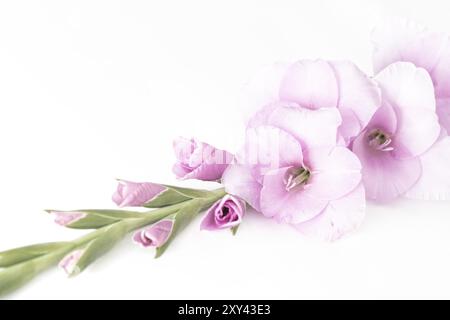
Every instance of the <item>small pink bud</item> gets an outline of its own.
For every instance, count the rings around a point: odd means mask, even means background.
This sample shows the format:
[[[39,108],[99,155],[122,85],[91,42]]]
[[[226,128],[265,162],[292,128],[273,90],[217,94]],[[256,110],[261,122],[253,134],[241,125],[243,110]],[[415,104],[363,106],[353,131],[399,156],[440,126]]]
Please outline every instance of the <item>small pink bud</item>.
[[[64,226],[66,226],[77,221],[86,217],[86,214],[82,212],[74,212],[54,211],[50,211],[50,212],[54,217],[54,222],[59,225]]]
[[[140,230],[135,233],[133,237],[134,242],[144,247],[159,247],[163,245],[168,239],[173,227],[173,220],[162,220],[150,226]]]
[[[134,206],[138,207],[143,205],[149,202],[155,198],[164,191],[168,189],[161,185],[153,183],[148,182],[142,183],[133,182],[122,180],[118,180],[119,183],[116,191],[113,195],[112,199],[119,207]]]
[[[244,215],[246,211],[246,205],[244,201],[234,196],[230,195],[225,195],[224,197],[215,203],[209,208],[204,217],[201,224],[201,229],[211,230],[215,230],[235,227],[240,224]]]
[[[173,141],[173,147],[177,160],[173,167],[174,174],[180,179],[195,179],[208,181],[220,180],[225,170],[232,161],[234,157],[232,154],[224,150],[218,149],[206,143],[198,141],[194,139],[188,139],[180,137]]]
[[[85,250],[84,250],[78,249],[80,250],[75,250],[70,253],[67,255],[60,261],[59,266],[60,267],[69,275],[73,275],[73,274],[77,273],[77,269],[76,265],[79,260],[82,256],[84,254]]]

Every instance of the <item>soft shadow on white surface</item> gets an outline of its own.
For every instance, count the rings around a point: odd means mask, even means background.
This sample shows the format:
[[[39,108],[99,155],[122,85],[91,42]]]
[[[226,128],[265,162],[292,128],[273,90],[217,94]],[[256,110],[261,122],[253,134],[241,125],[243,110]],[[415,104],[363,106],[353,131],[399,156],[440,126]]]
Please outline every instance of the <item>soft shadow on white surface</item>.
[[[80,1],[76,2],[46,1],[0,2],[0,250],[36,242],[70,239],[83,233],[64,229],[53,224],[42,209],[112,208],[111,195],[115,186],[114,178],[171,183],[177,183],[170,171],[173,159],[171,140],[178,135],[195,136],[219,147],[234,151],[239,146],[243,131],[242,111],[237,108],[236,100],[243,85],[259,68],[272,62],[305,58],[351,59],[367,72],[371,72],[370,30],[380,21],[391,16],[406,16],[428,25],[433,29],[450,33],[447,1],[303,1],[229,1],[221,2],[195,1]],[[402,200],[388,205],[369,205],[366,219],[360,229],[343,240],[330,244],[307,240],[289,227],[276,224],[250,213],[235,238],[227,232],[198,231],[198,220],[180,235],[162,258],[153,261],[153,252],[134,246],[128,238],[79,277],[67,280],[61,270],[51,270],[7,298],[187,298],[450,298],[450,203],[422,202]],[[185,186],[199,186],[203,184],[184,182]]]
[[[53,270],[42,275],[25,288],[9,296],[13,299],[28,298],[62,299],[79,298],[160,299],[164,298],[197,299],[216,298],[220,299],[345,298],[445,298],[449,295],[450,237],[450,217],[447,204],[439,203],[430,204],[414,201],[401,201],[390,207],[369,206],[367,219],[361,229],[342,240],[331,244],[306,239],[290,227],[273,223],[255,213],[250,213],[234,238],[228,231],[216,232],[198,231],[199,218],[176,239],[165,255],[158,259],[153,259],[153,251],[135,246],[128,238],[78,277],[66,279],[62,270]]]

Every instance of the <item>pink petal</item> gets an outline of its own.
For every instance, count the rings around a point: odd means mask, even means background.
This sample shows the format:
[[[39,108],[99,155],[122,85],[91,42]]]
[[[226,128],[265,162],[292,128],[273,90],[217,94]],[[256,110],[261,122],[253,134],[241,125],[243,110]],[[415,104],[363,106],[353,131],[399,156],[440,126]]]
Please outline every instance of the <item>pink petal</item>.
[[[222,178],[222,182],[224,186],[227,193],[237,196],[243,199],[259,212],[260,210],[260,193],[262,186],[254,177],[250,168],[243,165],[236,164],[232,164],[226,169]]]
[[[279,220],[289,223],[298,223],[306,221],[318,215],[328,204],[328,200],[319,199],[314,197],[307,187],[300,187],[287,191],[284,180],[285,180],[286,171],[290,168],[280,168],[267,173],[264,178],[263,185],[261,192],[261,212],[268,217],[275,217]]]
[[[203,164],[198,167],[190,172],[181,177],[178,178],[182,180],[191,179],[196,179],[206,181],[213,181],[218,180],[222,177],[223,173],[228,166],[227,164]]]
[[[174,138],[173,145],[174,152],[176,156],[176,157],[179,161],[183,163],[187,163],[195,149],[196,143],[193,139],[188,139],[183,137],[179,137],[175,139]]]
[[[253,174],[257,179],[266,172],[280,167],[293,166],[301,166],[303,162],[302,148],[300,142],[295,139],[292,135],[278,128],[270,126],[260,126],[256,128],[248,128],[246,132],[246,138],[244,154],[238,155],[238,161],[242,164],[253,167]]]
[[[375,129],[379,129],[388,134],[393,136],[397,130],[397,116],[393,108],[388,104],[384,102],[383,106],[378,109],[374,115],[368,126],[368,131]]]
[[[343,120],[340,131],[348,142],[358,135],[366,126],[381,103],[381,93],[376,82],[371,79],[362,72],[357,66],[350,62],[346,61],[334,61],[329,63],[334,70],[338,84],[339,96],[338,107],[342,115],[347,114],[344,120],[348,120],[348,113],[350,112],[355,116],[358,121],[359,131],[355,133],[354,129],[349,130],[348,126],[354,127],[357,123],[354,121],[348,122]]]
[[[178,179],[196,179],[208,181],[212,181],[219,180],[227,166],[233,159],[233,155],[227,151],[218,149],[206,143],[192,139],[177,138],[174,143],[174,149],[178,160],[172,169]]]
[[[288,68],[290,67],[291,63],[286,63],[281,62],[273,64],[264,67],[260,70],[248,81],[243,88],[239,98],[239,102],[240,109],[244,111],[246,121],[263,106],[270,104],[279,100],[279,92],[280,84]]]
[[[331,201],[327,207],[316,217],[303,223],[295,225],[297,230],[306,235],[321,239],[328,241],[333,241],[358,228],[364,219],[365,213],[365,193],[363,185],[361,184],[347,195],[339,199]]]
[[[113,195],[112,199],[119,207],[132,206],[141,206],[157,197],[161,193],[167,189],[167,188],[161,185],[153,183],[146,182],[142,183],[132,182],[124,180],[118,180],[118,186],[116,191]]]
[[[373,56],[375,72],[379,72],[390,64],[395,62],[402,61],[411,62],[418,66],[430,71],[436,68],[438,62],[441,58],[442,50],[448,40],[446,36],[428,31],[423,27],[407,19],[395,19],[376,28],[372,34],[372,39],[374,46],[374,56]]]
[[[77,264],[80,259],[83,255],[85,251],[84,249],[78,249],[80,250],[75,250],[71,252],[62,259],[59,263],[59,267],[63,269],[68,275],[72,275],[78,272],[76,264]]]
[[[302,60],[291,65],[281,83],[279,95],[280,100],[297,102],[301,106],[306,108],[315,109],[326,107],[336,107],[338,100],[338,87],[334,72],[330,65],[326,61],[320,60],[313,61],[309,60]]]
[[[364,133],[355,139],[353,146],[354,153],[357,154],[362,164],[362,175],[364,186],[366,190],[366,194],[369,199],[380,201],[387,201],[392,200],[403,194],[411,188],[419,180],[422,170],[419,158],[398,159],[393,156],[391,152],[386,152],[373,149],[367,145],[366,136]]]
[[[305,158],[308,162],[306,164],[311,172],[311,176],[308,182],[308,192],[316,198],[327,200],[334,200],[340,198],[355,189],[361,182],[361,164],[357,156],[351,151],[344,147],[335,147],[331,149],[327,148],[317,148],[309,149]]]
[[[172,232],[173,224],[174,224],[173,220],[167,219],[163,219],[165,220],[161,220],[154,224],[138,231],[134,234],[133,239],[136,243],[144,247],[159,247],[163,245],[167,240]]]
[[[55,223],[62,226],[66,226],[82,219],[86,217],[86,213],[80,212],[72,212],[54,211],[50,211],[50,212],[55,218]]]
[[[434,67],[430,72],[432,78],[434,83],[435,89],[436,97],[443,98],[450,98],[450,39],[447,35],[445,38],[446,40],[442,50],[439,52],[440,54],[437,64]],[[436,37],[442,36],[442,35]]]
[[[395,134],[395,141],[407,148],[408,154],[402,155],[396,154],[396,156],[401,156],[406,157],[420,155],[431,147],[438,137],[441,129],[435,112],[436,108],[433,87],[430,76],[424,69],[416,68],[413,64],[405,62],[397,62],[387,67],[376,76],[376,79],[382,89],[383,99],[393,106],[397,116],[397,130]]]
[[[450,137],[445,137],[439,141],[428,151],[420,157],[420,159],[422,166],[422,175],[418,181],[405,195],[406,197],[414,199],[435,200],[450,200],[450,172],[449,168],[450,160]]]
[[[332,146],[336,145],[337,139],[337,129],[341,123],[341,117],[337,108],[324,108],[316,110],[312,110],[291,105],[289,106],[280,106],[271,110],[266,114],[265,123],[279,128],[289,133],[302,143],[303,147],[307,148],[328,146]]]
[[[441,126],[445,129],[447,133],[450,133],[450,99],[437,99],[437,106],[436,111],[438,115]]]
[[[339,109],[341,116],[342,120],[342,124],[340,126],[338,130],[338,137],[339,145],[349,146],[355,137],[360,133],[363,128],[359,119],[355,113],[350,109],[344,108]]]
[[[226,194],[223,198],[219,200],[210,207],[207,211],[202,220],[200,228],[203,230],[216,230],[228,228],[231,228],[240,224],[245,213],[246,209],[245,202],[238,198],[234,196]],[[223,219],[219,220],[219,215],[225,207],[229,210],[227,214]]]

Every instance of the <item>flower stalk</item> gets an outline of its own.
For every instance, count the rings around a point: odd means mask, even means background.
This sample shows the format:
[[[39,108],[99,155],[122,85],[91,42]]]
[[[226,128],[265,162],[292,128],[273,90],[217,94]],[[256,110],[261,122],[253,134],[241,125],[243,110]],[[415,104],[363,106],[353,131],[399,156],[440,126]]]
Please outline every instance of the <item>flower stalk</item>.
[[[81,250],[82,253],[69,275],[74,276],[81,272],[94,261],[113,248],[115,244],[131,232],[172,216],[175,222],[175,229],[166,243],[157,249],[157,258],[164,252],[177,232],[189,222],[193,217],[225,195],[223,188],[203,193],[202,197],[194,198],[143,213],[118,210],[111,210],[110,213],[117,216],[126,216],[110,224],[99,227],[95,230],[77,239],[67,242],[44,243],[0,252],[0,297],[22,286],[47,269],[59,263],[62,259],[75,250]],[[108,210],[94,210],[86,212],[102,212],[106,215]]]

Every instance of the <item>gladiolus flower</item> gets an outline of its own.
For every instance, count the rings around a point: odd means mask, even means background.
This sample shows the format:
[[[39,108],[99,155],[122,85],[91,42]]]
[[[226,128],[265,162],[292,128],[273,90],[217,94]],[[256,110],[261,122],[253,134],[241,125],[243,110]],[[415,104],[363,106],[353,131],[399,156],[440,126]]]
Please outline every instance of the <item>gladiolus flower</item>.
[[[362,163],[363,180],[368,198],[380,201],[388,201],[405,194],[415,198],[448,198],[450,193],[450,182],[447,165],[443,163],[442,159],[450,159],[449,137],[441,137],[441,130],[436,112],[436,106],[432,81],[426,70],[419,68],[408,62],[398,62],[390,65],[379,73],[375,78],[382,90],[383,101],[382,106],[376,113],[367,127],[353,143],[353,150],[358,156]]]
[[[438,115],[441,126],[450,134],[450,37],[442,33],[433,32],[413,22],[406,19],[395,19],[375,29],[372,34],[372,38],[374,45],[374,51],[373,60],[375,72],[379,72],[389,65],[396,62],[410,62],[417,66],[425,69],[430,75],[433,82],[437,106],[436,111]]]
[[[365,204],[364,190],[361,184],[361,165],[357,157],[347,148],[336,145],[338,127],[342,124],[338,108],[323,108],[315,110],[306,109],[294,103],[274,103],[264,108],[250,119],[244,148],[236,157],[237,161],[226,170],[223,180],[227,192],[242,198],[264,215],[293,225],[301,232],[318,236],[328,240],[334,240],[357,227],[363,219]]]
[[[280,63],[267,67],[255,76],[244,89],[242,107],[251,111],[251,118],[254,118],[253,114],[262,107],[278,102],[293,103],[299,107],[314,110],[322,108],[334,108],[338,109],[342,119],[338,132],[340,142],[345,145],[349,145],[353,140],[365,127],[379,106],[381,100],[380,91],[375,82],[367,76],[356,66],[349,61],[301,60],[294,63]]]

